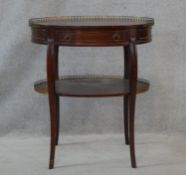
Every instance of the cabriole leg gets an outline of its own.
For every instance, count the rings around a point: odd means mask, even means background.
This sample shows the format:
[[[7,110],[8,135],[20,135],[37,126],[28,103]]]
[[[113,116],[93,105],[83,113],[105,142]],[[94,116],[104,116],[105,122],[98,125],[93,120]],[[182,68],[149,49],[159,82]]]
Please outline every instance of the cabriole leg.
[[[135,168],[137,167],[136,163],[135,150],[135,106],[136,98],[137,80],[137,51],[135,41],[133,41],[133,40],[129,42],[128,50],[129,68],[129,86],[130,90],[129,99],[129,139],[130,147],[131,165],[134,169]]]
[[[55,92],[55,81],[58,77],[58,68],[57,70],[58,64],[58,56],[57,58],[58,52],[58,46],[54,45],[53,41],[49,42],[47,53],[47,78],[48,92],[49,102],[50,114],[51,132],[51,139],[50,150],[50,154],[49,169],[51,169],[54,167],[55,151],[55,147],[57,143],[58,139],[59,121],[59,98]]]
[[[123,99],[123,113],[124,117],[123,115],[124,119],[124,129],[125,141],[126,145],[129,145],[129,139],[128,126],[129,122],[128,121],[129,114],[128,116],[128,103],[129,99],[128,96],[124,96]],[[129,70],[128,53],[127,55],[128,51],[128,46],[125,46],[124,49],[124,78],[127,79],[129,78]]]

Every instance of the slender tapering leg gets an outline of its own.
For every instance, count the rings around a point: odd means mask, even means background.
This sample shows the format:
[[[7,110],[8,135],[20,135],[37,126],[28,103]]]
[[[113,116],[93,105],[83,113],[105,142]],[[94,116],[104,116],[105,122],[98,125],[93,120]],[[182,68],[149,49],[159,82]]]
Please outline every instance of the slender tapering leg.
[[[55,152],[55,148],[58,134],[57,133],[58,127],[59,103],[59,97],[56,95],[55,90],[55,81],[57,78],[58,74],[56,69],[57,65],[57,56],[58,46],[54,45],[53,41],[49,41],[49,43],[47,53],[47,79],[49,102],[50,113],[51,131],[51,137],[50,154],[49,169],[52,169],[54,166]]]
[[[129,122],[128,121],[128,98],[129,100],[128,96],[124,96],[123,99],[123,106],[124,122],[124,129],[125,141],[126,145],[129,145],[129,139],[128,126]],[[129,79],[129,67],[128,62],[129,64],[128,57],[128,46],[125,46],[124,49],[124,77],[125,79]]]
[[[130,90],[129,99],[129,139],[130,147],[131,165],[134,169],[135,168],[137,167],[136,163],[135,150],[135,104],[136,98],[137,80],[137,51],[135,41],[131,40],[129,43],[128,51],[129,65],[129,86]]]
[[[56,108],[57,112],[56,117],[57,123],[56,132],[57,134],[55,143],[57,144],[55,145],[58,145],[59,137],[60,120],[60,105],[59,96],[56,96],[57,100],[56,98],[56,106],[57,110]],[[55,46],[54,50],[55,48],[55,78],[58,79],[59,79],[58,63],[58,54],[59,46]]]

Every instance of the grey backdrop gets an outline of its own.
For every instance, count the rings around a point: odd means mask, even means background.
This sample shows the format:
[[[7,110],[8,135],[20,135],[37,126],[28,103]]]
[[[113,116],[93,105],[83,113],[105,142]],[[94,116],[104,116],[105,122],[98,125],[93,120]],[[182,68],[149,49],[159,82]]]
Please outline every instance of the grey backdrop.
[[[0,134],[3,135],[15,133],[41,134],[49,134],[49,124],[48,97],[33,92],[33,81],[46,77],[45,72],[45,68],[46,46],[32,44],[30,41],[30,30],[28,26],[28,18],[34,17],[68,15],[128,15],[147,16],[155,18],[155,25],[153,28],[153,41],[149,44],[138,46],[139,64],[139,76],[150,80],[151,84],[150,90],[146,93],[137,97],[136,126],[138,131],[143,132],[186,132],[186,44],[186,0],[85,0],[13,0],[0,0]],[[104,133],[123,132],[122,111],[122,98],[112,98],[89,99],[79,98],[61,98],[61,131],[68,134],[85,133]],[[60,70],[61,74],[111,74],[118,75],[123,73],[123,51],[121,47],[109,48],[66,48],[60,48]]]

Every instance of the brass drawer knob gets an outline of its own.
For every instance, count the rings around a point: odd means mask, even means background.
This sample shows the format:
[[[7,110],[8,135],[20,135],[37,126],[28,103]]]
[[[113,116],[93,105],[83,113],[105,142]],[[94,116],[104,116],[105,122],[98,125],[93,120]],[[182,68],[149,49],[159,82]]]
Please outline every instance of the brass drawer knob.
[[[65,34],[64,36],[64,40],[67,41],[71,41],[72,37],[70,34]]]
[[[118,41],[122,38],[121,37],[119,33],[114,33],[112,37],[112,38],[114,41]]]

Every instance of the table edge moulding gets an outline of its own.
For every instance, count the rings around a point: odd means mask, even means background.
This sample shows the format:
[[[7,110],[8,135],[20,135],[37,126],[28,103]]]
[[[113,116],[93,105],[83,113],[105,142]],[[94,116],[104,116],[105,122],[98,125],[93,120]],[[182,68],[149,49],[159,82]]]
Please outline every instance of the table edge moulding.
[[[62,16],[60,17],[54,17],[34,18],[29,20],[29,24],[32,33],[31,40],[34,43],[47,45],[47,59],[46,57],[47,67],[46,72],[47,76],[46,80],[35,81],[34,88],[37,92],[48,95],[49,101],[51,133],[49,168],[51,169],[54,167],[55,153],[55,149],[58,144],[59,132],[59,111],[60,105],[59,100],[60,96],[79,97],[102,97],[123,96],[123,113],[124,125],[125,143],[130,147],[131,167],[137,168],[135,152],[135,112],[136,94],[146,92],[149,88],[149,81],[142,79],[138,79],[137,49],[136,45],[151,42],[151,30],[154,23],[154,19],[145,17],[117,16]],[[123,46],[124,58],[124,70],[123,75],[119,76],[107,75],[67,75],[59,76],[58,54],[60,46],[79,47],[96,47],[119,46]]]

